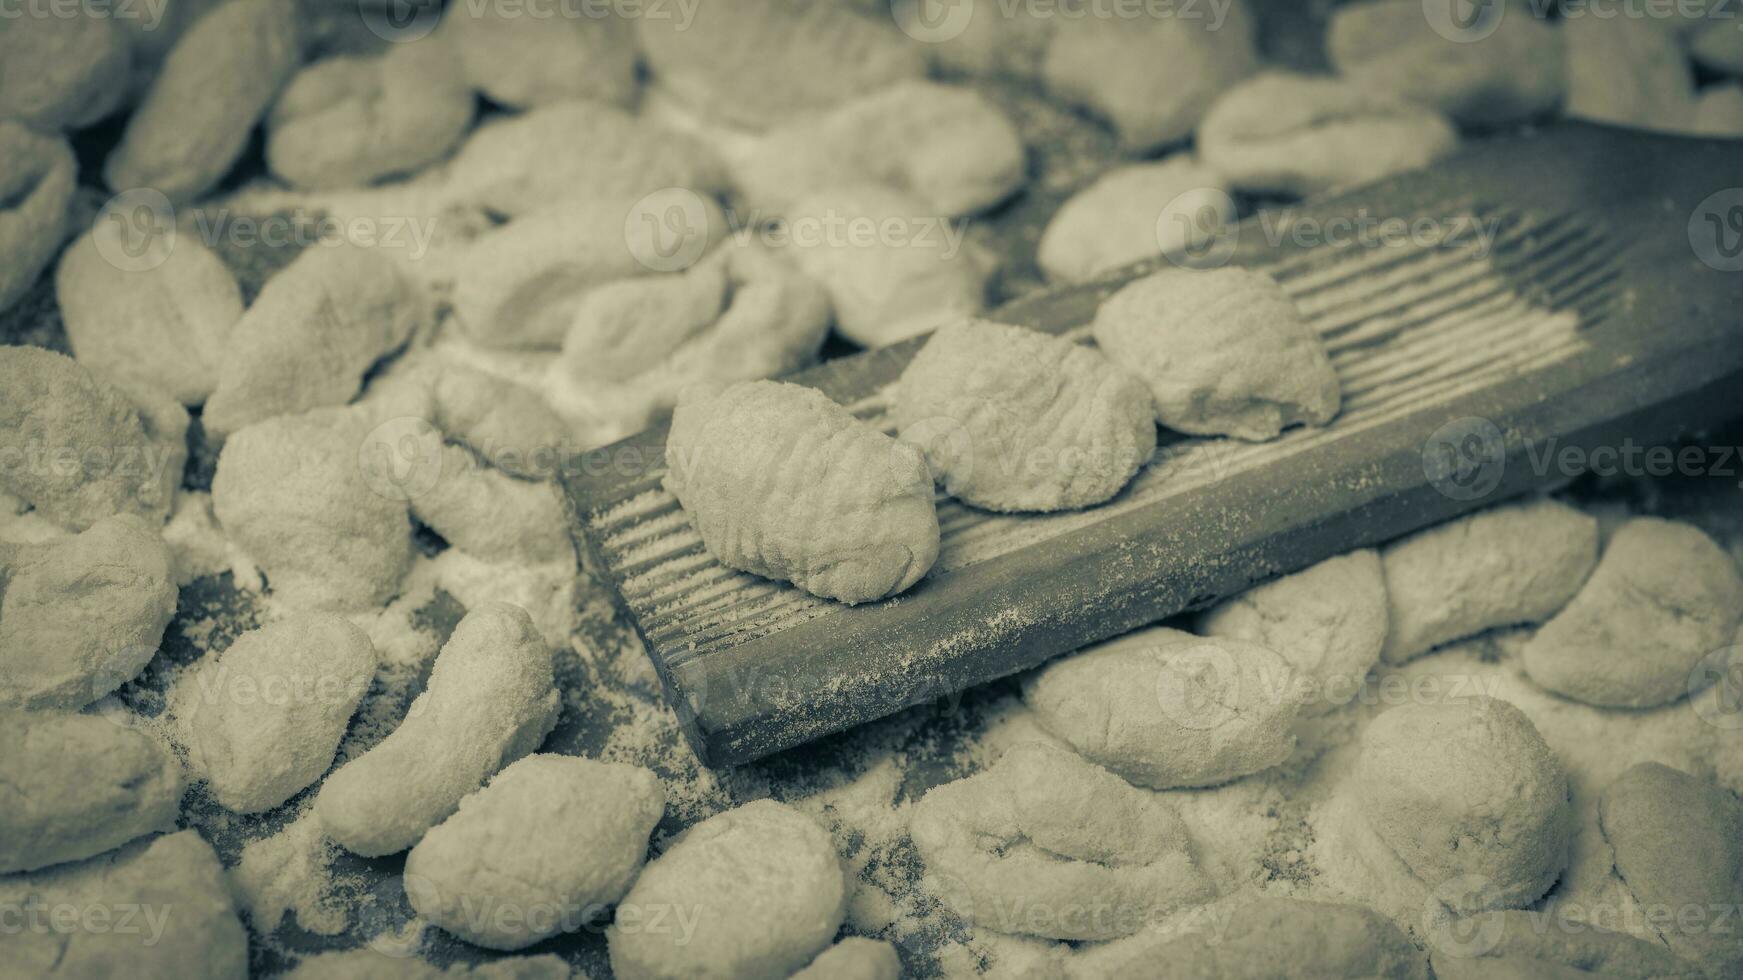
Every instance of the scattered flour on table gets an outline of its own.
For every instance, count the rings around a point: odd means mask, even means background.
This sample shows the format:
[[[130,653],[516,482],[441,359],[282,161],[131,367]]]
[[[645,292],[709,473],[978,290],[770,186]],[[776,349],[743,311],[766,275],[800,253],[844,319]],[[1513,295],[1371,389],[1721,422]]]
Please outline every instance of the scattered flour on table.
[[[330,870],[337,846],[326,839],[313,809],[305,805],[300,814],[278,833],[244,845],[239,862],[227,872],[233,892],[257,931],[269,933],[277,929],[287,912],[295,914],[298,925],[305,931],[329,937],[344,932],[347,921],[346,907],[336,898]]]

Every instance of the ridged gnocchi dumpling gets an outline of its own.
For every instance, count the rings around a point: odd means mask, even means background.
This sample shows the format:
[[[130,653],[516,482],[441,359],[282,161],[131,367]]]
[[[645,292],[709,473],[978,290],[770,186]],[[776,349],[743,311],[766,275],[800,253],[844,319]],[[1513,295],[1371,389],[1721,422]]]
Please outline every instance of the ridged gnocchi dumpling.
[[[1118,493],[1155,451],[1154,405],[1144,384],[1091,349],[1029,329],[980,320],[965,320],[939,329],[915,357],[895,387],[892,413],[901,438],[920,447],[949,493],[977,507],[1010,512],[1063,510],[1100,504]]]
[[[921,452],[872,428],[813,388],[780,382],[760,381],[737,384],[715,394],[695,388],[679,399],[668,438],[666,485],[688,512],[711,555],[728,567],[790,582],[813,594],[851,604],[875,600],[907,589],[925,575],[937,557],[940,539],[930,476]]]

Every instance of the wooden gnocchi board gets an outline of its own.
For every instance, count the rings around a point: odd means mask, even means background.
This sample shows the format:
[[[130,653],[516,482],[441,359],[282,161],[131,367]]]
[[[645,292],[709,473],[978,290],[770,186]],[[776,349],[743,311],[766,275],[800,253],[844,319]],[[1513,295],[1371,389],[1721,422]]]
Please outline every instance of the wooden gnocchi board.
[[[1086,511],[1034,516],[995,515],[940,497],[941,555],[932,573],[911,591],[882,602],[850,608],[713,562],[673,497],[662,488],[664,427],[656,427],[592,454],[563,477],[575,531],[591,569],[606,582],[642,640],[694,748],[709,765],[737,764],[1036,665],[1053,656],[1241,591],[1265,579],[1577,476],[1598,449],[1663,444],[1743,412],[1743,187],[1743,142],[1698,141],[1571,123],[1477,145],[1432,169],[1245,222],[1199,260],[1262,267],[1276,276],[1324,338],[1344,386],[1343,413],[1326,429],[1297,429],[1268,444],[1166,437],[1155,458],[1113,502]],[[884,394],[922,339],[825,363],[795,376],[886,430]],[[1152,261],[1092,284],[1041,293],[999,308],[992,318],[1079,337],[1100,301],[1125,282],[1154,270]]]

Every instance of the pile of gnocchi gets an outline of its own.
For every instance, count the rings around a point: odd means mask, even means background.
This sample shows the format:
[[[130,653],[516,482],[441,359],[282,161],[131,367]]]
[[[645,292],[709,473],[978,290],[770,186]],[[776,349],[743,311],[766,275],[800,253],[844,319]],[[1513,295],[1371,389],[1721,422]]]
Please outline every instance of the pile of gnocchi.
[[[1435,165],[1467,139],[1564,116],[1688,134],[1743,138],[1743,27],[1724,4],[1561,3],[1358,0],[1332,8],[1310,58],[1283,57],[1284,0],[1054,4],[965,0],[936,17],[907,0],[704,0],[642,3],[160,0],[143,4],[29,4],[0,20],[0,480],[0,975],[27,977],[584,977],[562,935],[603,934],[594,968],[621,977],[1177,976],[1736,976],[1743,964],[1736,933],[1663,924],[1545,934],[1529,916],[1553,895],[1601,896],[1631,909],[1743,904],[1743,774],[1735,741],[1698,727],[1671,753],[1595,779],[1568,762],[1567,718],[1652,726],[1668,712],[1722,712],[1726,686],[1694,684],[1743,621],[1743,578],[1721,544],[1687,523],[1640,517],[1610,526],[1557,500],[1507,506],[1288,576],[1200,615],[1069,655],[1010,684],[1010,747],[893,803],[920,905],[1004,952],[940,960],[870,912],[864,831],[765,789],[675,828],[670,772],[564,750],[575,716],[579,615],[602,596],[575,554],[556,477],[611,441],[670,418],[668,483],[717,560],[849,604],[911,589],[938,557],[937,489],[986,511],[1033,513],[1093,507],[1116,496],[1157,451],[1158,430],[1257,441],[1336,418],[1341,384],[1318,339],[1274,281],[1250,270],[1167,268],[1113,292],[1081,345],[995,320],[1014,284],[1090,282],[1137,262],[1189,253],[1256,208]],[[208,810],[223,820],[315,821],[322,843],[389,875],[417,923],[489,958],[443,965],[370,946],[271,956]],[[1311,802],[1315,861],[1370,856],[1361,884],[1286,884],[1212,841],[1194,805],[1249,794]],[[1524,626],[1508,694],[1371,712],[1362,697],[1381,677],[1433,673],[1450,646]],[[812,390],[772,380],[835,353],[931,335],[890,395],[893,438]],[[488,583],[428,648],[408,653],[386,625],[446,560]],[[216,580],[249,598],[255,619],[189,663],[166,664],[166,636]],[[1069,117],[1106,151],[1063,176],[1022,103]],[[148,717],[133,695],[173,666],[175,681]],[[381,712],[387,678],[410,671],[417,695]],[[379,712],[393,719],[379,738],[357,735]]]

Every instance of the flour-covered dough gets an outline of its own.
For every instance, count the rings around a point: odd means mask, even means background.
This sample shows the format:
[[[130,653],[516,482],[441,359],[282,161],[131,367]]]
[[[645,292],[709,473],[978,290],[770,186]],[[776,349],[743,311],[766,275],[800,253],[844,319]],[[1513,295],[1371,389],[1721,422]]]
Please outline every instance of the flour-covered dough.
[[[930,476],[920,450],[894,440],[861,421],[814,389],[778,381],[738,383],[717,394],[694,390],[679,401],[668,436],[666,486],[682,503],[712,556],[726,566],[793,583],[814,594],[851,604],[876,600],[908,589],[928,572],[937,556],[940,538]]]

